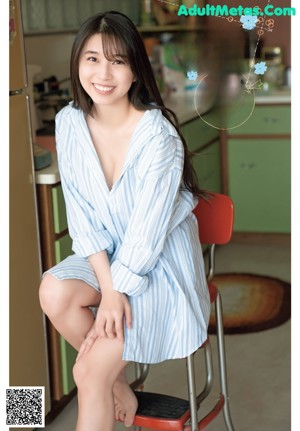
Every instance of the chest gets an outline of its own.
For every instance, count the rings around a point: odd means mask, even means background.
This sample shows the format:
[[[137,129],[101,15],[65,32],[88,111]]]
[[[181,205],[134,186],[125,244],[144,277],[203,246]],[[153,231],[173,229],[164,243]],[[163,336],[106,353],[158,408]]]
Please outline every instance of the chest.
[[[90,128],[90,132],[93,144],[99,160],[107,185],[110,190],[120,177],[122,174],[131,140],[131,133],[118,133],[104,134],[96,128]]]

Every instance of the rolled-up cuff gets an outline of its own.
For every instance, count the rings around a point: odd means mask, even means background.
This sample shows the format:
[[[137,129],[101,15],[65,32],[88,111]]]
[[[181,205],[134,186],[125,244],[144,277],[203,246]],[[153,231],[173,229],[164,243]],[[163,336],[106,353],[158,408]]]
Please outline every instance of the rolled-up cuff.
[[[100,231],[94,232],[87,234],[75,236],[77,237],[73,239],[72,249],[74,253],[82,257],[87,257],[91,255],[99,252],[105,250],[111,255],[113,251],[113,242],[111,236],[107,230],[102,230]]]
[[[129,296],[138,296],[144,293],[148,286],[148,276],[141,276],[134,273],[130,269],[123,265],[120,261],[117,260],[112,263],[111,268],[112,277],[113,283],[113,287],[116,291],[127,294]]]

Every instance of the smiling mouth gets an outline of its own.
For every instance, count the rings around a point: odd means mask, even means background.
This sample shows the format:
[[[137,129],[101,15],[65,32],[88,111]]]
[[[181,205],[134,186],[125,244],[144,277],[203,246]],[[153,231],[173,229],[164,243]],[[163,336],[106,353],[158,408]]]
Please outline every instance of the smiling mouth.
[[[109,86],[105,86],[94,84],[93,83],[94,88],[98,91],[106,93],[111,92],[114,88],[115,87]]]

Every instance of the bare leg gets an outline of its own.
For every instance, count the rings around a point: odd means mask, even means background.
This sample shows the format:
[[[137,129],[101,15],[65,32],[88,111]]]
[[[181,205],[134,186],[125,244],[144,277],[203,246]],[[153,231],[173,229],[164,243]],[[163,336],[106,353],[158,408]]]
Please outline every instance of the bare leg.
[[[88,307],[92,305],[96,306],[99,305],[102,295],[93,288],[80,280],[74,279],[60,281],[48,273],[43,280],[40,289],[40,302],[43,310],[53,325],[62,336],[78,351],[87,333],[94,322],[94,315]],[[124,421],[125,425],[130,426],[133,421],[137,407],[137,400],[126,379],[125,370],[124,368],[116,380],[113,388],[113,392],[115,399],[115,418]]]
[[[92,312],[88,307],[92,305],[99,305],[101,298],[101,294],[93,288],[80,280],[74,279],[60,281],[49,274],[46,274],[40,286],[40,301],[42,309],[58,332],[78,351],[81,344],[94,321],[94,317]]]
[[[123,343],[116,338],[112,339],[106,338],[98,338],[93,345],[90,351],[83,355],[76,363],[73,370],[75,380],[78,390],[78,401],[79,411],[76,431],[114,431],[115,408],[113,392],[113,387],[117,378],[125,367],[127,363],[122,360],[123,347]]]

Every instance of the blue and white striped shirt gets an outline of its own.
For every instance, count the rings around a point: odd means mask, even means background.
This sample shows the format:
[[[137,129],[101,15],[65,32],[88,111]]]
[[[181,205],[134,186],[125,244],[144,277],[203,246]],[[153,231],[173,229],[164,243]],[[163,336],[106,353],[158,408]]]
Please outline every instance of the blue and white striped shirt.
[[[196,219],[192,212],[196,202],[191,193],[183,188],[182,177],[184,155],[182,143],[175,129],[164,117],[159,109],[147,110],[138,122],[131,140],[121,176],[110,190],[107,185],[83,112],[70,105],[59,112],[56,118],[56,135],[58,159],[61,179],[67,211],[69,232],[73,242],[74,260],[88,266],[87,256],[106,249],[110,260],[114,289],[127,294],[132,307],[133,327],[129,331],[125,326],[125,342],[123,359],[147,363],[160,362],[167,359],[183,357],[196,350],[206,339],[210,305],[203,262],[202,251],[199,243]],[[78,265],[78,271],[66,270],[66,263],[60,263],[52,273],[60,278],[81,278],[98,289],[97,280],[92,282],[84,276],[85,270]]]

